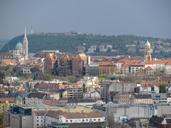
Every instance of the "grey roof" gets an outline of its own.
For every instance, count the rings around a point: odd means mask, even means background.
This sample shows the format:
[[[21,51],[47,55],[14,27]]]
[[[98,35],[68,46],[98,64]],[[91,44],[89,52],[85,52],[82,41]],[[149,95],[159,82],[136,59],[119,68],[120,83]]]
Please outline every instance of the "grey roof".
[[[151,99],[152,98],[151,94],[134,94],[134,98],[139,99]]]

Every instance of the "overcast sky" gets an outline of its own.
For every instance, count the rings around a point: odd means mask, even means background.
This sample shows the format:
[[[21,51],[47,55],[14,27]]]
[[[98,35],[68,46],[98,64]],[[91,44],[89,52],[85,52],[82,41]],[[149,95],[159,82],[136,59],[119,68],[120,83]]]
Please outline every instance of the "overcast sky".
[[[110,35],[129,34],[144,36],[151,36],[156,37],[171,38],[171,0],[0,0],[0,38],[11,38],[15,36],[23,33],[25,26],[29,29],[32,25],[34,32],[67,32],[72,31],[86,33],[90,33]]]

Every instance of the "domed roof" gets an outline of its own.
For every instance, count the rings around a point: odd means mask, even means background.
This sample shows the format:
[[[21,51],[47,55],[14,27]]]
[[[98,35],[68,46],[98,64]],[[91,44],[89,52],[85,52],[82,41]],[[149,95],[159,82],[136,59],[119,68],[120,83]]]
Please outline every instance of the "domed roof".
[[[151,47],[151,45],[149,41],[147,40],[145,44],[145,46]]]
[[[19,41],[16,45],[16,50],[22,49],[22,43],[20,42]]]

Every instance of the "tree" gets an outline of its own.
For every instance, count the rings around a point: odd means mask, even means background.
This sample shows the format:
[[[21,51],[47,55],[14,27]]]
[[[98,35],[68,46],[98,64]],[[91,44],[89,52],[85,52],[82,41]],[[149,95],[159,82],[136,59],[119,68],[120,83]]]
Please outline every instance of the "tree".
[[[48,81],[53,79],[53,76],[51,74],[47,74],[43,77],[45,78],[43,79]]]
[[[0,128],[3,124],[4,114],[2,113],[0,113]]]
[[[74,76],[68,76],[68,78],[69,82],[73,83],[77,82],[77,78]]]
[[[159,86],[159,93],[166,93],[166,86],[162,84],[162,85]]]
[[[3,84],[5,76],[5,73],[1,71],[0,72],[0,84]]]

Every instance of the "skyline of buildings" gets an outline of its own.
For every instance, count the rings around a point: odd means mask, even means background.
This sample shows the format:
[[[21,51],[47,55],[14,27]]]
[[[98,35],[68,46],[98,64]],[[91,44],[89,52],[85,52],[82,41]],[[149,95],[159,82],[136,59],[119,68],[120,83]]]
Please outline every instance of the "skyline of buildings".
[[[171,33],[170,28],[171,24],[170,9],[171,0],[160,1],[152,0],[145,0],[141,1],[133,0],[128,1],[122,0],[105,1],[93,0],[79,1],[75,0],[49,1],[36,0],[22,1],[18,0],[12,1],[8,0],[0,1],[0,82],[0,128],[171,128]]]
[[[144,56],[94,56],[84,53],[84,48],[78,48],[79,53],[67,53],[54,50],[44,50],[33,55],[28,51],[29,45],[29,41],[25,30],[22,43],[18,42],[13,50],[8,53],[0,53],[1,84],[0,85],[0,110],[3,114],[3,121],[2,125],[12,128],[62,128],[85,128],[89,127],[96,128],[103,128],[108,127],[112,128],[117,126],[127,128],[138,127],[142,127],[165,126],[169,127],[171,125],[169,122],[171,111],[170,107],[171,103],[171,87],[170,83],[171,79],[171,59],[159,59],[153,57],[153,48],[151,44],[148,40],[144,43]],[[104,52],[108,49],[113,49],[112,45],[100,45],[99,48]],[[152,121],[157,120],[161,119],[159,125]],[[96,49],[96,47],[92,45],[91,49]]]

